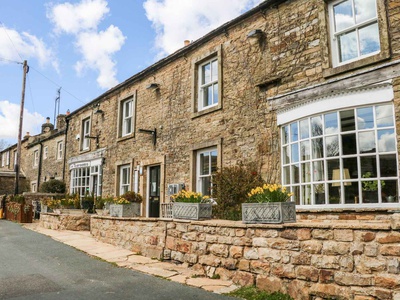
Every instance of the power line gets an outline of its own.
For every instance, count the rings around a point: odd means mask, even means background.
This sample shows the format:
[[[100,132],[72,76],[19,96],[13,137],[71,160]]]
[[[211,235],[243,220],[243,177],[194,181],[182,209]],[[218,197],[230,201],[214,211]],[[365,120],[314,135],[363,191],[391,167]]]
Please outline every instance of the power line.
[[[3,61],[10,62],[11,63],[22,64],[24,63],[20,62],[4,58],[0,57],[0,60]]]
[[[32,69],[45,78],[51,82],[56,86],[59,88],[61,88],[61,85],[60,85],[45,75],[43,74],[39,71],[33,67],[31,66],[30,68]],[[74,95],[64,88],[63,89],[64,93],[65,92],[77,100],[84,104],[88,103],[86,102],[85,102]]]
[[[20,58],[22,62],[23,60],[20,54],[15,46],[15,45],[9,35],[3,23],[0,20],[0,25],[1,25],[4,31],[11,43],[14,48],[14,49]]]

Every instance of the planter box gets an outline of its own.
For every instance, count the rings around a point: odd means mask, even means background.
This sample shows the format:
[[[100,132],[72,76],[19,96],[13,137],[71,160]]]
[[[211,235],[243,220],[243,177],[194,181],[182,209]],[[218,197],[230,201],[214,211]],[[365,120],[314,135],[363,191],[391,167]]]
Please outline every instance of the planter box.
[[[114,204],[110,205],[110,216],[113,217],[136,217],[140,216],[140,209],[141,203],[132,203],[130,204]]]
[[[11,221],[15,221],[19,223],[32,223],[33,215],[33,209],[32,205],[25,204],[18,204],[18,212],[14,213],[10,211],[6,207],[6,219]]]
[[[172,214],[173,218],[178,219],[188,219],[193,220],[206,219],[210,219],[212,216],[212,204],[210,203],[189,203],[175,202],[172,207]]]
[[[277,202],[273,203],[242,203],[242,221],[245,223],[287,223],[296,222],[296,215],[295,202]]]

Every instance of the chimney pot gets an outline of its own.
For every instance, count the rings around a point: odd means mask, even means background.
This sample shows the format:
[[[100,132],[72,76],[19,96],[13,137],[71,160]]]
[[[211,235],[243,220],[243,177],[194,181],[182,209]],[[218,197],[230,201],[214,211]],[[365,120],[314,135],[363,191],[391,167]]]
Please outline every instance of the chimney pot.
[[[50,123],[50,117],[47,117],[46,119],[46,123]]]
[[[190,40],[185,40],[184,42],[184,46],[188,46],[190,44]]]

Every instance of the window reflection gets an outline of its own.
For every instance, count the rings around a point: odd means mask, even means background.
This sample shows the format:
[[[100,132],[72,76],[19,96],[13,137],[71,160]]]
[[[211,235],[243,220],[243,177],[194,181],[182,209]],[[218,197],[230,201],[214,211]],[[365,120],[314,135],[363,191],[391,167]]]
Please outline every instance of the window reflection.
[[[372,107],[365,107],[367,108],[363,108],[357,109],[357,121],[358,129],[365,129],[374,128],[374,124],[373,109]]]
[[[385,152],[394,151],[396,150],[395,143],[395,134],[393,129],[389,129],[387,130],[379,130],[378,133],[378,148],[379,152]]]
[[[339,132],[338,131],[338,126],[337,113],[335,112],[336,113],[325,114],[325,134],[330,134]]]

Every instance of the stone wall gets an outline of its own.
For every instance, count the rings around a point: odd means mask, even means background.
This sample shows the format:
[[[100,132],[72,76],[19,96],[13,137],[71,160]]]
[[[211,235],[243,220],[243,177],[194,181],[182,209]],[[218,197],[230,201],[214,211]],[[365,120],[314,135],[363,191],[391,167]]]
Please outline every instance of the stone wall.
[[[114,218],[93,216],[91,222],[91,232],[97,239],[135,251],[147,256],[188,263],[206,276],[218,275],[223,279],[230,279],[240,286],[255,284],[261,289],[271,291],[279,291],[290,294],[294,299],[399,299],[400,295],[400,214],[393,214],[390,219],[378,221],[356,221],[324,220],[305,221],[283,225],[246,225],[240,222],[234,222],[217,220],[196,222]]]
[[[80,214],[66,214],[44,213],[40,213],[40,221],[39,225],[44,228],[48,229],[57,230],[61,230],[84,231],[90,231],[90,215],[84,214],[80,211]]]

